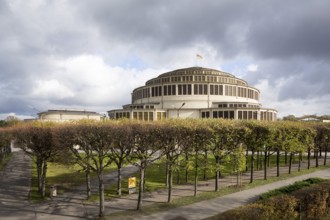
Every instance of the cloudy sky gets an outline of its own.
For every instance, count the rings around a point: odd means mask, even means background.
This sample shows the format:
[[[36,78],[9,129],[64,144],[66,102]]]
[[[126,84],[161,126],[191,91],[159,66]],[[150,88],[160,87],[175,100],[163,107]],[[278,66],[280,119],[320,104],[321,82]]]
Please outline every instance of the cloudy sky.
[[[135,87],[144,85],[145,81],[167,71],[196,65],[196,53],[204,57],[198,66],[213,68],[228,72],[246,80],[249,84],[261,89],[261,101],[264,107],[277,108],[280,117],[292,114],[299,116],[306,114],[330,114],[330,0],[315,0],[311,1],[289,0],[284,1],[274,0],[165,0],[161,1],[147,0],[92,0],[0,0],[0,119],[10,114],[23,118],[35,117],[37,112],[49,109],[85,109],[102,112],[130,103],[130,94]]]

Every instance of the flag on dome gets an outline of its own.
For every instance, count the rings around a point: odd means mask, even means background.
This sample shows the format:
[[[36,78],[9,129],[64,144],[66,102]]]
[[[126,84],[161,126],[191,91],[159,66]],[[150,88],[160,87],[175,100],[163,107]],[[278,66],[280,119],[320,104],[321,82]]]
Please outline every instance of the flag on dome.
[[[196,58],[199,59],[203,59],[203,58],[200,54],[196,54]]]

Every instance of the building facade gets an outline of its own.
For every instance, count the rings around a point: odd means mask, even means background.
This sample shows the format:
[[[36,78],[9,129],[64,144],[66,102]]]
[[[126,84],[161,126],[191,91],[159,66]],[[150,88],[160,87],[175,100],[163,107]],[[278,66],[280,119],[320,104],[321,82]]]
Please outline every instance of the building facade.
[[[260,96],[260,91],[253,87],[249,86],[247,82],[228,73],[212,69],[199,67],[192,67],[190,68],[180,69],[165,73],[147,81],[145,85],[137,88],[133,90],[131,104],[124,105],[122,109],[112,110],[108,111],[109,117],[113,119],[125,118],[150,121],[161,120],[172,118],[218,118],[244,120],[264,120],[273,121],[277,119],[277,111],[274,109],[263,108],[259,102]]]
[[[82,110],[50,110],[38,113],[38,120],[45,121],[63,122],[74,121],[85,119],[100,121],[104,116],[98,113],[90,111]]]

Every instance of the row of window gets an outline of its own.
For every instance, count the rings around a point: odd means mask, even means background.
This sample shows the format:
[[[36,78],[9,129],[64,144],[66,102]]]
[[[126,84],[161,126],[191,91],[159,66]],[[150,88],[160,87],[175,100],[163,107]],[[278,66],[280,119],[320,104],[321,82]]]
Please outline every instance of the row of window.
[[[256,111],[237,111],[237,119],[242,120],[257,120],[258,118],[258,112]],[[144,112],[133,112],[132,118],[137,120],[152,121],[154,120],[154,112],[146,111]],[[235,111],[231,110],[229,111],[213,111],[212,113],[212,117],[215,118],[231,119],[235,119]],[[269,121],[276,120],[276,113],[271,112],[267,112],[261,111],[260,114],[260,120],[264,120]],[[127,118],[131,118],[130,116],[131,112],[115,112],[117,113],[112,113],[110,114],[110,118],[115,119]],[[156,112],[156,120],[165,120],[166,118],[166,112]],[[201,113],[201,117],[204,118],[210,118],[211,114],[210,111],[202,111]]]
[[[237,118],[241,120],[257,120],[257,115],[258,115],[257,111],[238,111],[238,116]]]
[[[237,119],[242,120],[257,120],[258,118],[258,112],[256,111],[237,111]],[[213,111],[212,114],[213,118],[236,119],[235,118],[235,112],[233,111]],[[272,112],[260,112],[260,120],[265,120],[269,121],[276,120],[276,114]],[[201,118],[210,118],[210,112],[208,111],[204,111],[201,116],[203,117]]]
[[[235,117],[235,112],[233,111],[213,111],[212,114],[213,118],[217,118],[230,119],[234,119]],[[203,117],[201,118],[210,118],[210,112],[208,111],[204,111],[201,116]]]
[[[133,112],[133,119],[147,121],[153,121],[154,119],[154,112],[151,112],[148,111],[144,112]],[[130,118],[130,112],[117,112],[111,114],[110,117],[112,119]],[[166,112],[157,112],[156,114],[157,120],[165,120],[166,118]]]
[[[155,85],[164,83],[175,82],[213,82],[226,83],[240,85],[247,85],[244,81],[230,77],[219,76],[215,76],[195,75],[189,75],[187,76],[178,76],[166,77],[158,78],[150,80],[145,84],[148,85]]]
[[[132,109],[154,109],[154,105],[130,105],[129,108]]]
[[[236,96],[240,97],[244,97],[252,99],[259,100],[259,93],[252,89],[241,87],[226,85],[225,86],[221,85],[209,84],[211,85],[205,84],[180,84],[176,85],[155,86],[148,88],[142,88],[133,92],[132,99],[133,102],[139,99],[147,98],[152,97],[166,96],[183,95],[208,95],[206,94],[215,95]]]
[[[261,107],[258,105],[250,104],[246,105],[248,104],[239,104],[235,103],[237,104],[229,103],[231,104],[226,103],[225,103],[218,104],[218,107],[221,108],[257,108]]]
[[[269,121],[276,120],[276,114],[272,112],[261,112],[260,115],[260,120],[264,120]]]

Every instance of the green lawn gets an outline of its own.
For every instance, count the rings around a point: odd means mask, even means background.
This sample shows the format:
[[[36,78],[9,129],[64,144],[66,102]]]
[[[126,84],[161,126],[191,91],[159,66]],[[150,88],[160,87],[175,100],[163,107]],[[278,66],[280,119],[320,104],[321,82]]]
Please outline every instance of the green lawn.
[[[145,191],[152,191],[165,188],[166,174],[166,161],[164,157],[148,166],[146,170],[145,187]],[[203,156],[199,156],[198,169],[198,181],[204,180],[204,169],[206,166],[206,180],[214,179],[215,175],[215,159],[210,153],[208,156],[207,162],[205,165]],[[233,174],[231,162],[227,159],[224,159],[221,164],[221,174],[223,177]],[[195,159],[194,155],[190,156],[188,176],[188,184],[194,184],[195,167],[194,169]],[[180,172],[179,184],[186,184],[185,178],[186,178],[185,160],[183,156],[180,160],[181,161]],[[108,198],[112,197],[116,197],[116,184],[106,188],[105,194]],[[174,166],[173,179],[174,186],[177,182],[178,166]],[[123,179],[122,185],[123,187],[123,195],[128,194],[127,185],[127,179]],[[276,167],[276,155],[272,155],[270,158],[270,167]],[[280,166],[285,166],[284,155],[281,155],[280,160]],[[139,180],[139,172],[133,174],[137,179],[137,185]],[[298,157],[294,157],[293,163],[298,163]],[[304,158],[302,159],[306,161],[308,159]],[[255,162],[255,170],[256,168],[256,160]]]
[[[61,164],[54,162],[48,162],[48,165],[46,181],[46,196],[50,195],[49,194],[49,190],[50,186],[55,185],[57,186],[57,192],[60,194],[67,190],[69,190],[76,186],[85,184],[85,174],[82,170],[82,168],[78,165],[69,166]],[[32,161],[32,182],[31,186],[30,199],[33,201],[38,201],[40,200],[37,188],[37,173],[36,164]],[[111,166],[107,167],[103,172],[108,172],[116,170],[115,164],[111,164]],[[91,178],[96,178],[96,173],[91,172]]]

